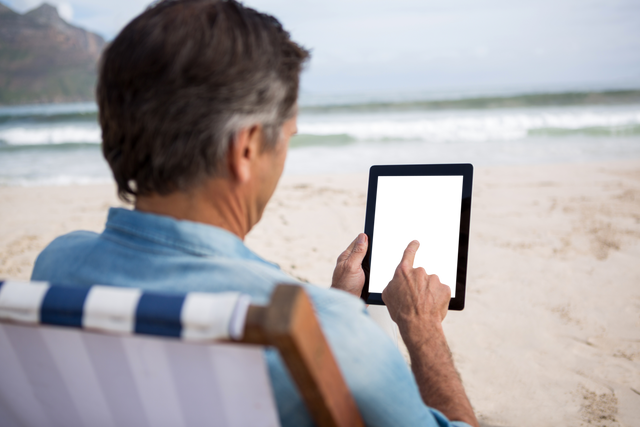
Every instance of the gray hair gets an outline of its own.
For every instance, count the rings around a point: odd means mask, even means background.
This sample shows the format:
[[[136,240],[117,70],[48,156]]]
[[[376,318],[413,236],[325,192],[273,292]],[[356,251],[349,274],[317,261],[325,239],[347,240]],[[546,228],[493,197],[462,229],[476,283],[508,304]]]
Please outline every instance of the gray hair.
[[[310,53],[291,40],[289,35],[275,18],[245,7],[234,0],[166,0],[155,4],[129,23],[105,50],[100,64],[97,98],[103,137],[103,154],[111,167],[121,199],[128,200],[138,195],[168,194],[174,191],[186,191],[206,178],[226,173],[224,162],[230,146],[241,129],[261,124],[264,132],[263,150],[273,149],[278,142],[283,123],[295,114],[300,72]]]

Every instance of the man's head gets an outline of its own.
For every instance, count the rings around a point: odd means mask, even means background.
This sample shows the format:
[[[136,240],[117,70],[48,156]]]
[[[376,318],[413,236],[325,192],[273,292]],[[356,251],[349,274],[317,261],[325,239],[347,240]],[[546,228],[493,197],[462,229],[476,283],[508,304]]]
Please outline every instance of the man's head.
[[[229,150],[240,131],[259,125],[263,151],[276,149],[283,123],[295,116],[300,70],[310,54],[290,39],[289,35],[275,18],[245,7],[235,1],[205,0],[160,1],[129,23],[104,52],[101,64],[97,94],[103,138],[103,152],[112,170],[122,198],[187,191],[209,178],[229,173],[226,163]]]

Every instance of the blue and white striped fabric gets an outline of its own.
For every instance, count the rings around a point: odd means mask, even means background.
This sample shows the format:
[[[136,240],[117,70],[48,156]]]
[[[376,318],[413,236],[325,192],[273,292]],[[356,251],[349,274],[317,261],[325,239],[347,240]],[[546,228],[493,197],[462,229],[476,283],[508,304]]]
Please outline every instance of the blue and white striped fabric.
[[[190,293],[184,296],[149,293],[134,289],[99,286],[83,289],[34,282],[30,283],[6,281],[0,284],[0,427],[180,427],[203,426],[228,427],[278,427],[279,420],[262,347],[218,340],[241,337],[249,299],[239,294],[210,294]],[[160,337],[176,337],[181,339],[164,339]]]
[[[187,341],[204,342],[227,339],[238,340],[242,338],[246,315],[250,302],[250,296],[238,293],[189,293],[185,295],[175,295],[146,292],[136,289],[96,285],[89,288],[68,287],[41,282],[0,281],[0,321],[7,321],[31,324],[44,324],[73,327],[112,333],[155,335],[180,338]]]

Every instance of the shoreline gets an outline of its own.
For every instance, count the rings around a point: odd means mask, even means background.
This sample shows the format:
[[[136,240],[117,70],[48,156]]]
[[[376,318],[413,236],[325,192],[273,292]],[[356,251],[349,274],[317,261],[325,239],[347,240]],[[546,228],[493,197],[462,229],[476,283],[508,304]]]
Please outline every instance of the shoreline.
[[[640,416],[640,214],[640,159],[586,163],[476,167],[474,179],[466,310],[448,313],[444,327],[455,361],[482,424],[488,426],[590,425],[633,426]],[[295,277],[328,287],[336,258],[363,228],[367,186],[367,173],[343,175],[284,175],[261,221],[247,237],[247,245]],[[121,206],[112,184],[0,188],[0,277],[27,280],[36,255],[53,237],[77,229],[102,231],[108,206]]]

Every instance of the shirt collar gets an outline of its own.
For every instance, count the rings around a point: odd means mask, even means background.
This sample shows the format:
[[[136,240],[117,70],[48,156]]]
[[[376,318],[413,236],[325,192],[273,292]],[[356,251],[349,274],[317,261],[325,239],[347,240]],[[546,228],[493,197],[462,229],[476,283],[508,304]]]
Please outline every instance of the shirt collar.
[[[134,236],[152,243],[179,250],[183,252],[198,256],[221,255],[229,257],[244,258],[258,260],[273,265],[265,261],[246,247],[241,239],[231,232],[215,226],[184,220],[177,220],[171,217],[121,208],[110,208],[106,225],[105,233],[114,234],[125,239],[129,236]]]

